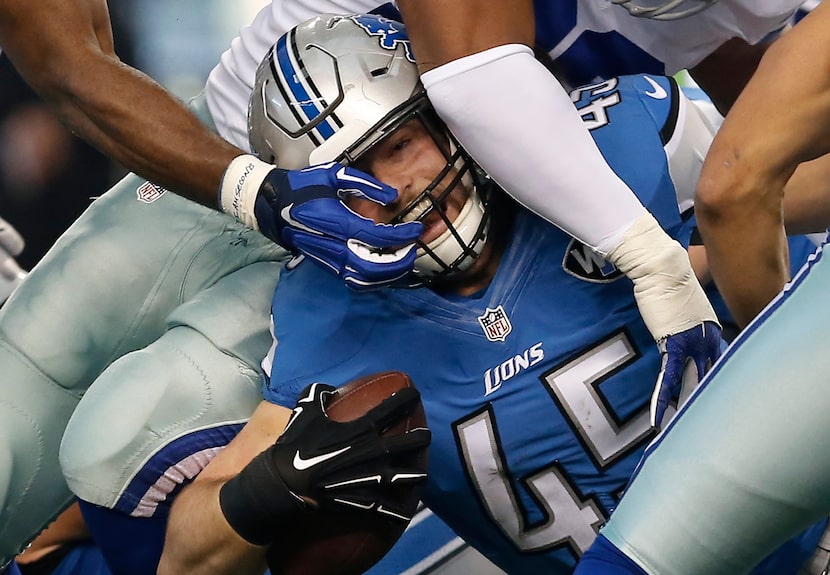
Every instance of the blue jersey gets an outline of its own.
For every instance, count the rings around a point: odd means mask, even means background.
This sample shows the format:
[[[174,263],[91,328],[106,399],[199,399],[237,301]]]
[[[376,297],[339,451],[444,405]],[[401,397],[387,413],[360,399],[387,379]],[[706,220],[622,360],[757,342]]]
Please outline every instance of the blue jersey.
[[[408,373],[421,392],[431,433],[429,479],[423,501],[461,536],[510,573],[568,573],[609,515],[649,439],[648,402],[659,366],[659,354],[637,311],[628,279],[620,277],[608,283],[593,282],[570,275],[563,265],[571,239],[525,211],[516,220],[512,242],[494,281],[480,298],[447,300],[428,290],[391,290],[375,294],[355,294],[317,266],[303,265],[284,275],[275,293],[274,318],[277,347],[265,399],[292,407],[300,390],[313,380],[339,385],[361,375],[393,368]]]
[[[648,423],[648,404],[661,362],[658,351],[637,310],[630,281],[609,264],[559,230],[526,211],[518,211],[501,265],[487,289],[473,297],[444,297],[429,289],[391,289],[357,294],[319,266],[304,263],[284,273],[276,291],[272,308],[276,346],[270,378],[264,389],[265,399],[292,408],[301,389],[314,380],[339,385],[372,372],[394,369],[408,373],[421,393],[433,436],[424,502],[464,539],[509,573],[570,573],[615,506],[652,433]],[[586,87],[572,96],[606,159],[673,237],[685,244],[691,231],[679,212],[663,146],[672,133],[677,114],[677,87],[668,77],[629,76]]]
[[[275,293],[273,311],[277,346],[265,399],[292,407],[299,391],[313,379],[339,385],[366,373],[390,369],[407,372],[421,391],[432,434],[430,477],[423,500],[457,532],[501,567],[512,572],[568,573],[612,510],[651,433],[648,423],[648,403],[659,366],[659,353],[637,310],[629,280],[567,235],[524,210],[515,218],[511,240],[494,280],[478,298],[445,298],[428,289],[354,293],[327,272],[307,263],[285,273]],[[667,97],[649,98],[637,85],[651,91],[653,86],[638,75],[587,88],[576,97],[607,159],[676,238],[685,230],[667,168],[661,133],[674,119],[673,81],[659,77]]]

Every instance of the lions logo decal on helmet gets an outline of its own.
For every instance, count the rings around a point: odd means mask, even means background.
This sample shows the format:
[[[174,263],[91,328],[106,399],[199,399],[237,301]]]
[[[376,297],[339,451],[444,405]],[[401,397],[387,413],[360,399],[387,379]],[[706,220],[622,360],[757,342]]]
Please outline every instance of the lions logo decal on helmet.
[[[395,50],[400,46],[404,47],[406,58],[411,62],[415,63],[415,61],[408,38],[405,27],[401,23],[378,16],[357,15],[349,18],[364,30],[371,36],[378,37],[381,47],[391,50]]]

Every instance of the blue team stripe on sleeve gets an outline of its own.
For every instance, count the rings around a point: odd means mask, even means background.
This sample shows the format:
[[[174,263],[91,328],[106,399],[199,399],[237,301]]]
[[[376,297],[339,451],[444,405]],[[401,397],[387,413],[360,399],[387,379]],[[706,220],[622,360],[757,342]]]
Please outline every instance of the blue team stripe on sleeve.
[[[304,73],[296,68],[290,57],[287,45],[287,35],[283,35],[279,40],[276,52],[279,69],[286,88],[300,105],[300,108],[310,122],[318,118],[323,111],[317,104],[320,98],[312,97],[300,81],[300,75]],[[327,139],[333,135],[335,131],[326,120],[319,123],[316,127],[323,139]]]

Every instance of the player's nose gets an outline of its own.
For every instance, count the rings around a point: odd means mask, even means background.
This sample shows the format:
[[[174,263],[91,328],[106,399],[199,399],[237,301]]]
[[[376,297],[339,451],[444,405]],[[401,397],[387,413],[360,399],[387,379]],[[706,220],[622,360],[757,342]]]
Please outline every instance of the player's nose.
[[[373,171],[373,175],[379,180],[396,189],[398,194],[396,199],[388,205],[389,207],[406,205],[413,197],[413,184],[414,180],[408,172],[398,169],[390,169],[382,168],[377,170],[377,166]]]

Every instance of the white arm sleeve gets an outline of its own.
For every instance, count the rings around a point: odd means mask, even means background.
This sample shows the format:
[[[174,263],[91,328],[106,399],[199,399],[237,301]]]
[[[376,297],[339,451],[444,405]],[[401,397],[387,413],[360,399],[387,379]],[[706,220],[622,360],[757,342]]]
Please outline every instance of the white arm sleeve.
[[[603,255],[615,248],[625,232],[645,211],[637,197],[606,163],[562,86],[524,45],[505,45],[453,61],[423,74],[422,79],[432,103],[438,113],[466,149],[495,181],[522,204]]]

